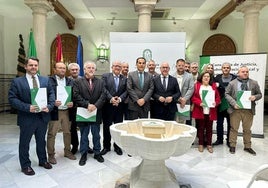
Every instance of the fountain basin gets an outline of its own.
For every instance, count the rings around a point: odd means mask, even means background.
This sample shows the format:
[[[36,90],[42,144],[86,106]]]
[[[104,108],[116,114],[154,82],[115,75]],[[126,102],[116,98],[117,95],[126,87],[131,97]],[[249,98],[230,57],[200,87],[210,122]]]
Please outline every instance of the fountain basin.
[[[110,126],[111,135],[116,144],[132,156],[139,156],[142,158],[142,162],[137,167],[132,170],[130,178],[130,187],[136,188],[138,187],[142,188],[147,187],[161,188],[166,187],[170,188],[179,187],[174,174],[171,169],[168,169],[165,165],[165,160],[172,156],[179,156],[185,154],[190,148],[196,137],[196,128],[184,124],[180,124],[174,121],[165,121],[157,119],[138,119],[131,121],[125,121],[121,123],[114,124]]]

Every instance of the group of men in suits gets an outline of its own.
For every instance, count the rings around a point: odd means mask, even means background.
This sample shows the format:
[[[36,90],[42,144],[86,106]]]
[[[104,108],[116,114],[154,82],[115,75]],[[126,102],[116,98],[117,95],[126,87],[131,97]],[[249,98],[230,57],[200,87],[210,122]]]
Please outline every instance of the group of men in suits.
[[[111,137],[109,127],[114,123],[118,123],[123,121],[125,111],[124,107],[127,100],[128,110],[128,119],[133,120],[139,118],[149,118],[150,102],[153,98],[154,104],[154,112],[150,117],[166,120],[174,120],[178,102],[182,107],[189,103],[194,87],[194,81],[193,76],[184,70],[185,62],[183,59],[178,59],[176,63],[176,72],[173,77],[169,73],[170,67],[168,62],[163,62],[160,66],[160,74],[155,76],[145,71],[146,63],[146,59],[142,57],[136,58],[136,64],[137,70],[129,73],[127,77],[121,74],[123,64],[119,61],[114,61],[111,68],[113,72],[104,74],[101,79],[95,77],[96,65],[93,61],[88,61],[84,63],[84,76],[75,79],[65,78],[66,68],[65,63],[55,63],[55,75],[49,78],[37,75],[39,62],[37,58],[31,57],[25,61],[26,76],[13,79],[9,92],[9,101],[12,106],[18,110],[18,124],[20,128],[19,149],[19,158],[22,172],[27,175],[34,175],[35,173],[31,166],[31,162],[29,156],[29,147],[32,136],[35,135],[36,141],[36,150],[40,166],[46,169],[52,169],[51,164],[56,164],[55,153],[55,137],[58,131],[59,125],[62,128],[64,141],[64,156],[72,160],[76,159],[71,150],[71,122],[73,121],[80,129],[80,149],[81,157],[78,164],[82,166],[86,164],[88,153],[94,153],[94,158],[99,162],[105,162],[102,156],[111,150]],[[230,152],[235,153],[236,133],[239,125],[238,123],[241,118],[234,112],[239,112],[235,102],[236,86],[229,85],[226,92],[227,99],[233,108],[232,115],[234,117],[233,124],[237,127],[232,127],[233,132],[230,136],[231,147]],[[260,99],[261,95],[258,84],[254,81],[248,78],[248,71],[247,67],[242,67],[239,71],[239,77],[234,80],[240,84],[237,85],[245,85],[257,95],[251,97],[255,108],[254,101]],[[95,122],[75,122],[73,113],[70,109],[74,109],[74,107],[81,107],[85,108],[90,112],[97,110]],[[32,104],[31,95],[31,89],[40,88],[46,88],[47,98],[47,105],[40,109],[35,105]],[[56,99],[57,88],[59,86],[72,86],[73,102],[64,105]],[[244,128],[248,133],[245,138],[245,150],[252,154],[256,153],[251,149],[250,134],[250,130],[254,113],[254,109],[246,114],[242,118],[250,118]],[[103,148],[101,151],[100,136],[100,125],[103,121]],[[122,149],[115,143],[113,143],[114,150],[118,155],[122,155]],[[88,137],[90,130],[92,134],[93,149],[89,149],[89,142]],[[45,136],[48,128],[47,142],[48,158],[46,151],[46,141]],[[76,147],[78,147],[78,140],[76,143]],[[234,94],[231,90],[235,90]]]

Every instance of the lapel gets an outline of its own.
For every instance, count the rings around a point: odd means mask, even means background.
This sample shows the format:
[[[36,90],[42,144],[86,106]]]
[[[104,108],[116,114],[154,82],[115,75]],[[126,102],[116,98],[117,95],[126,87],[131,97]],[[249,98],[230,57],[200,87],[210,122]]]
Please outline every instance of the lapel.
[[[90,88],[89,90],[89,84],[86,78],[85,77],[81,80],[82,82],[82,84],[85,89],[86,87],[88,92],[91,96]],[[94,88],[93,87],[93,89],[94,89]]]
[[[186,72],[184,72],[182,80],[181,87],[179,88],[183,88],[183,86],[187,76]]]
[[[158,75],[160,76],[157,78],[161,88],[162,88],[163,91],[165,91],[165,89],[162,82],[162,75]],[[166,79],[167,79],[167,78],[166,77]]]

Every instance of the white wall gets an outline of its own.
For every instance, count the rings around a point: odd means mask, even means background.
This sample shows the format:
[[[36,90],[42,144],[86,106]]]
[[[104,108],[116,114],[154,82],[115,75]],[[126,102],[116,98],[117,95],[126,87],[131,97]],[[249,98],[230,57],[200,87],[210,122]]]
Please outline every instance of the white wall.
[[[82,19],[76,20],[75,30],[69,30],[65,21],[57,15],[51,19],[47,19],[47,62],[44,63],[49,63],[50,57],[50,46],[57,33],[71,33],[75,35],[81,35],[84,52],[84,60],[92,59],[96,59],[96,48],[103,42],[109,47],[109,32],[136,32],[138,27],[138,20],[122,21],[114,21],[114,25],[110,25],[110,21],[104,20],[97,20],[99,21]],[[161,21],[153,20],[151,30],[153,32],[173,32],[186,31],[186,46],[187,44],[186,57],[188,61],[199,61],[199,57],[202,52],[202,46],[206,39],[213,34],[222,33],[227,35],[233,39],[237,48],[237,53],[243,53],[243,46],[244,20],[232,20],[227,18],[221,21],[217,30],[211,31],[209,28],[209,20],[200,20],[178,21],[175,26],[170,20],[166,21]],[[4,72],[7,74],[16,74],[17,59],[19,44],[19,39],[18,35],[21,33],[24,39],[24,43],[26,51],[28,47],[28,38],[29,32],[32,27],[32,19],[12,19],[8,18],[2,19],[0,18],[0,24],[4,26],[0,28],[0,64],[0,68],[4,66]],[[268,43],[265,39],[268,32],[267,23],[268,20],[260,20],[259,26],[259,52],[268,52]],[[1,51],[5,52],[1,56]],[[1,39],[1,35],[3,35],[3,39]],[[50,73],[48,69],[46,73]],[[4,50],[1,47],[4,46]]]

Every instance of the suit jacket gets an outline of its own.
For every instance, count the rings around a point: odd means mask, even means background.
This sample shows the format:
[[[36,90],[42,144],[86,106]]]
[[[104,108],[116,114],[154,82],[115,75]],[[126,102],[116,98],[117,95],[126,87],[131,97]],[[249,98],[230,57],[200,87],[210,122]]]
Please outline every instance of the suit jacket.
[[[56,76],[55,75],[50,77],[49,78],[51,83],[55,94],[55,98],[56,100],[57,92],[57,87],[58,85]],[[56,106],[54,106],[53,110],[51,112],[51,120],[56,121],[54,120],[58,120],[58,107]],[[73,84],[73,80],[71,78],[65,77],[66,81],[66,86],[71,86],[72,88]],[[67,110],[69,110],[69,120],[72,120],[72,116],[73,117],[71,108]]]
[[[97,110],[97,115],[96,122],[91,122],[94,123],[101,124],[102,120],[102,116],[101,109],[105,101],[105,96],[104,85],[103,80],[99,79],[95,77],[92,79],[93,87],[93,91],[90,91],[89,86],[88,79],[87,81],[86,77],[82,77],[75,80],[74,79],[73,94],[73,99],[76,104],[77,104],[77,108],[78,107],[88,108],[88,104],[93,104],[96,106]]]
[[[134,71],[129,73],[127,81],[127,91],[129,95],[129,98],[128,109],[134,111],[138,111],[140,107],[139,106],[137,103],[137,100],[143,98],[144,98],[145,102],[145,103],[143,106],[144,110],[149,111],[150,109],[150,104],[149,102],[152,95],[153,94],[154,86],[153,82],[152,77],[148,72],[144,72],[144,83],[143,88],[140,88],[139,81],[139,73],[138,71]]]
[[[161,79],[161,75],[157,75],[153,80],[154,84],[154,88],[153,97],[155,101],[155,107],[154,111],[157,112],[157,111],[161,111],[161,108],[169,106],[168,107],[170,112],[174,112],[178,111],[176,103],[181,95],[181,94],[178,83],[175,77],[169,75],[168,78],[168,84],[166,89],[164,89]],[[167,104],[165,104],[159,101],[159,98],[160,96],[165,97],[172,96],[172,102]]]
[[[192,74],[185,72],[184,71],[182,82],[180,88],[181,88],[180,93],[181,91],[181,97],[185,98],[187,102],[186,103],[186,104],[190,104],[190,100],[193,94],[194,90],[194,80]],[[176,74],[175,72],[174,76],[177,80],[177,72]]]
[[[42,116],[42,118],[45,124],[47,124],[50,119],[50,114],[45,112],[35,113],[31,113],[30,111],[31,99],[30,89],[26,76],[22,76],[24,77],[19,77],[14,79],[11,84],[8,97],[10,103],[12,107],[18,110],[17,122],[19,126],[27,125],[35,123],[39,123],[33,121],[37,118],[33,118],[33,116]],[[53,109],[55,100],[55,96],[54,91],[50,82],[49,81],[48,77],[38,76],[39,82],[40,84],[40,88],[47,88],[47,106],[50,112]]]
[[[235,109],[234,110],[235,103],[236,105],[238,87],[238,82],[240,82],[236,79],[235,79],[229,83],[225,91],[225,97],[229,103],[230,105],[230,106],[227,111],[231,114]],[[253,114],[254,116],[255,114],[255,109],[256,103],[254,102],[262,98],[262,94],[259,86],[257,81],[250,79],[248,81],[248,90],[250,90],[252,92],[251,95],[256,97],[256,100],[251,102],[251,110]]]
[[[121,98],[122,102],[126,99],[127,95],[126,84],[127,86],[127,78],[120,74],[119,77],[119,82],[118,91],[116,91],[115,86],[114,78],[113,73],[106,73],[102,75],[102,78],[104,82],[104,88],[106,96],[106,102],[110,102],[111,98],[117,96]]]

